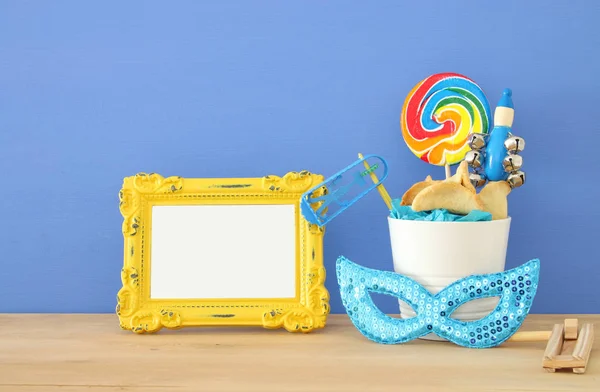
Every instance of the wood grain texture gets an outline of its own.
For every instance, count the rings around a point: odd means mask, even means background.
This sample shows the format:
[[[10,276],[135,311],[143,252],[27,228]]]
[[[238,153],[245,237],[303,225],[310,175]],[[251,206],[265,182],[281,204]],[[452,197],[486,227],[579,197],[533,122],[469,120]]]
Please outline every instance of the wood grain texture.
[[[544,361],[550,361],[554,357],[560,354],[561,352],[564,340],[564,324],[555,324],[552,331],[549,341],[547,343],[544,354]]]
[[[572,353],[574,358],[582,360],[586,360],[591,352],[593,348],[594,332],[591,323],[584,323],[581,329],[580,335],[581,339],[579,339],[575,345],[574,349]]]
[[[578,331],[579,327],[577,319],[566,319],[564,322],[564,336],[565,340],[575,340],[577,339]]]
[[[259,327],[192,328],[176,331],[164,330],[154,335],[137,335],[120,329],[116,315],[13,315],[0,315],[0,391],[28,392],[33,391],[255,391],[396,391],[409,384],[411,391],[449,390],[454,391],[598,391],[600,384],[600,345],[595,342],[586,373],[581,375],[567,372],[546,373],[541,366],[546,342],[510,342],[496,348],[479,350],[462,348],[450,343],[416,340],[403,345],[380,345],[368,341],[351,324],[346,315],[331,315],[325,329],[306,334],[294,334],[281,330],[266,330]],[[563,322],[565,315],[530,315],[521,330],[551,330],[554,324]],[[600,315],[572,315],[582,323],[589,322],[600,326]]]
[[[552,331],[528,331],[524,332],[518,331],[509,338],[509,341],[514,342],[524,342],[539,341],[543,341],[547,342],[551,337]]]

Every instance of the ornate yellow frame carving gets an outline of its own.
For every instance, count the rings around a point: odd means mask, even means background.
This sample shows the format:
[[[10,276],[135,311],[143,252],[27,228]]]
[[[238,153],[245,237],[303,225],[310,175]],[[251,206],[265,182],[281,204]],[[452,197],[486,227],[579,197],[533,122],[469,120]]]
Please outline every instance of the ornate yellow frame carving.
[[[142,173],[125,178],[120,193],[120,211],[123,217],[122,231],[124,238],[124,265],[121,276],[123,286],[118,293],[116,310],[121,328],[138,333],[155,332],[163,327],[174,329],[190,326],[225,325],[260,325],[272,329],[283,327],[290,332],[307,332],[324,327],[329,310],[329,294],[324,285],[325,275],[322,258],[322,248],[324,229],[308,223],[301,215],[299,203],[301,194],[312,188],[324,180],[323,176],[303,171],[287,173],[284,177],[266,176],[262,178],[214,179],[192,179],[177,177],[165,178],[157,174]],[[153,205],[181,205],[186,204],[295,204],[296,216],[297,255],[296,298],[291,299],[223,300],[164,300],[150,299],[149,290],[150,238],[145,235],[147,225],[151,222],[151,210]]]

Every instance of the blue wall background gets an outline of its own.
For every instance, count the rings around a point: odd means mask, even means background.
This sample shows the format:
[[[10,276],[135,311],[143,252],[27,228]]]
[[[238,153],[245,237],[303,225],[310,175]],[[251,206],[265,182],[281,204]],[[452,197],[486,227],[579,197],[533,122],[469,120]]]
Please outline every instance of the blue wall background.
[[[486,92],[494,108],[503,88],[513,88],[516,113],[514,132],[526,137],[525,166],[529,182],[510,195],[509,206],[513,219],[507,267],[513,267],[537,256],[542,260],[542,279],[532,312],[600,313],[597,286],[600,277],[598,155],[600,128],[597,118],[600,62],[599,1],[549,2],[539,0],[494,2],[466,1],[291,2],[275,1],[154,2],[4,1],[0,4],[0,166],[4,174],[0,196],[0,312],[113,312],[122,262],[122,236],[117,194],[123,177],[143,171],[188,177],[253,177],[304,169],[329,175],[355,160],[357,152],[382,154],[392,167],[387,189],[399,197],[409,185],[429,174],[440,177],[444,170],[421,162],[404,146],[399,127],[399,116],[405,96],[418,81],[435,72],[458,72],[473,78]],[[325,240],[325,255],[333,313],[343,313],[334,274],[335,258],[341,253],[364,265],[391,270],[391,256],[384,205],[375,192],[330,224]],[[380,299],[384,312],[398,311],[393,298]]]

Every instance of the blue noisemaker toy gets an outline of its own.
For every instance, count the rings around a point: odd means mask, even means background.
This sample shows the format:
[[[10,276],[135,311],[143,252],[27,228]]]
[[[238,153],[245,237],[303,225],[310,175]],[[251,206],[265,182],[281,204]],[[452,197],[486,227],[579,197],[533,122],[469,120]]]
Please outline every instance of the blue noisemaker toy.
[[[382,157],[375,155],[366,155],[316,186],[303,194],[300,203],[302,214],[307,221],[318,226],[324,226],[379,185],[388,177],[388,164]],[[372,180],[378,178],[377,182]]]
[[[420,284],[411,278],[392,272],[370,269],[360,266],[342,256],[337,259],[336,271],[342,302],[354,326],[367,338],[380,344],[399,344],[433,333],[458,345],[470,348],[488,348],[500,345],[508,339],[520,328],[532,305],[538,286],[540,263],[538,259],[534,259],[518,267],[504,272],[482,275],[471,275],[456,281],[433,295]],[[460,306],[470,301],[489,297],[500,297],[498,304],[491,313],[479,320],[473,321],[462,321],[452,318],[452,313]],[[409,304],[416,312],[415,318],[399,319],[388,316],[378,309],[370,296],[370,292],[391,295]]]
[[[513,188],[522,186],[525,182],[525,173],[520,170],[523,164],[523,160],[519,153],[523,151],[525,146],[524,138],[512,135],[512,126],[514,118],[514,109],[511,89],[505,89],[494,114],[494,126],[489,134],[470,134],[469,139],[469,145],[472,150],[468,151],[464,158],[475,171],[470,175],[471,181],[475,187],[481,187],[488,181],[506,181]]]

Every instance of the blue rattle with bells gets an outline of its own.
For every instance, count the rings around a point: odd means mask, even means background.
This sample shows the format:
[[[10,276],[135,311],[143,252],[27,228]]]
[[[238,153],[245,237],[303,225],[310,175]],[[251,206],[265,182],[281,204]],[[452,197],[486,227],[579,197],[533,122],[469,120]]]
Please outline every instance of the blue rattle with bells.
[[[512,99],[512,93],[511,89],[505,89],[494,114],[494,127],[489,134],[470,134],[468,143],[472,150],[467,152],[464,159],[474,170],[470,175],[471,182],[476,188],[481,187],[488,181],[507,181],[511,188],[521,187],[525,182],[525,174],[521,169],[524,159],[518,154],[524,150],[525,142],[523,138],[513,135],[511,131],[514,117],[514,109]]]

